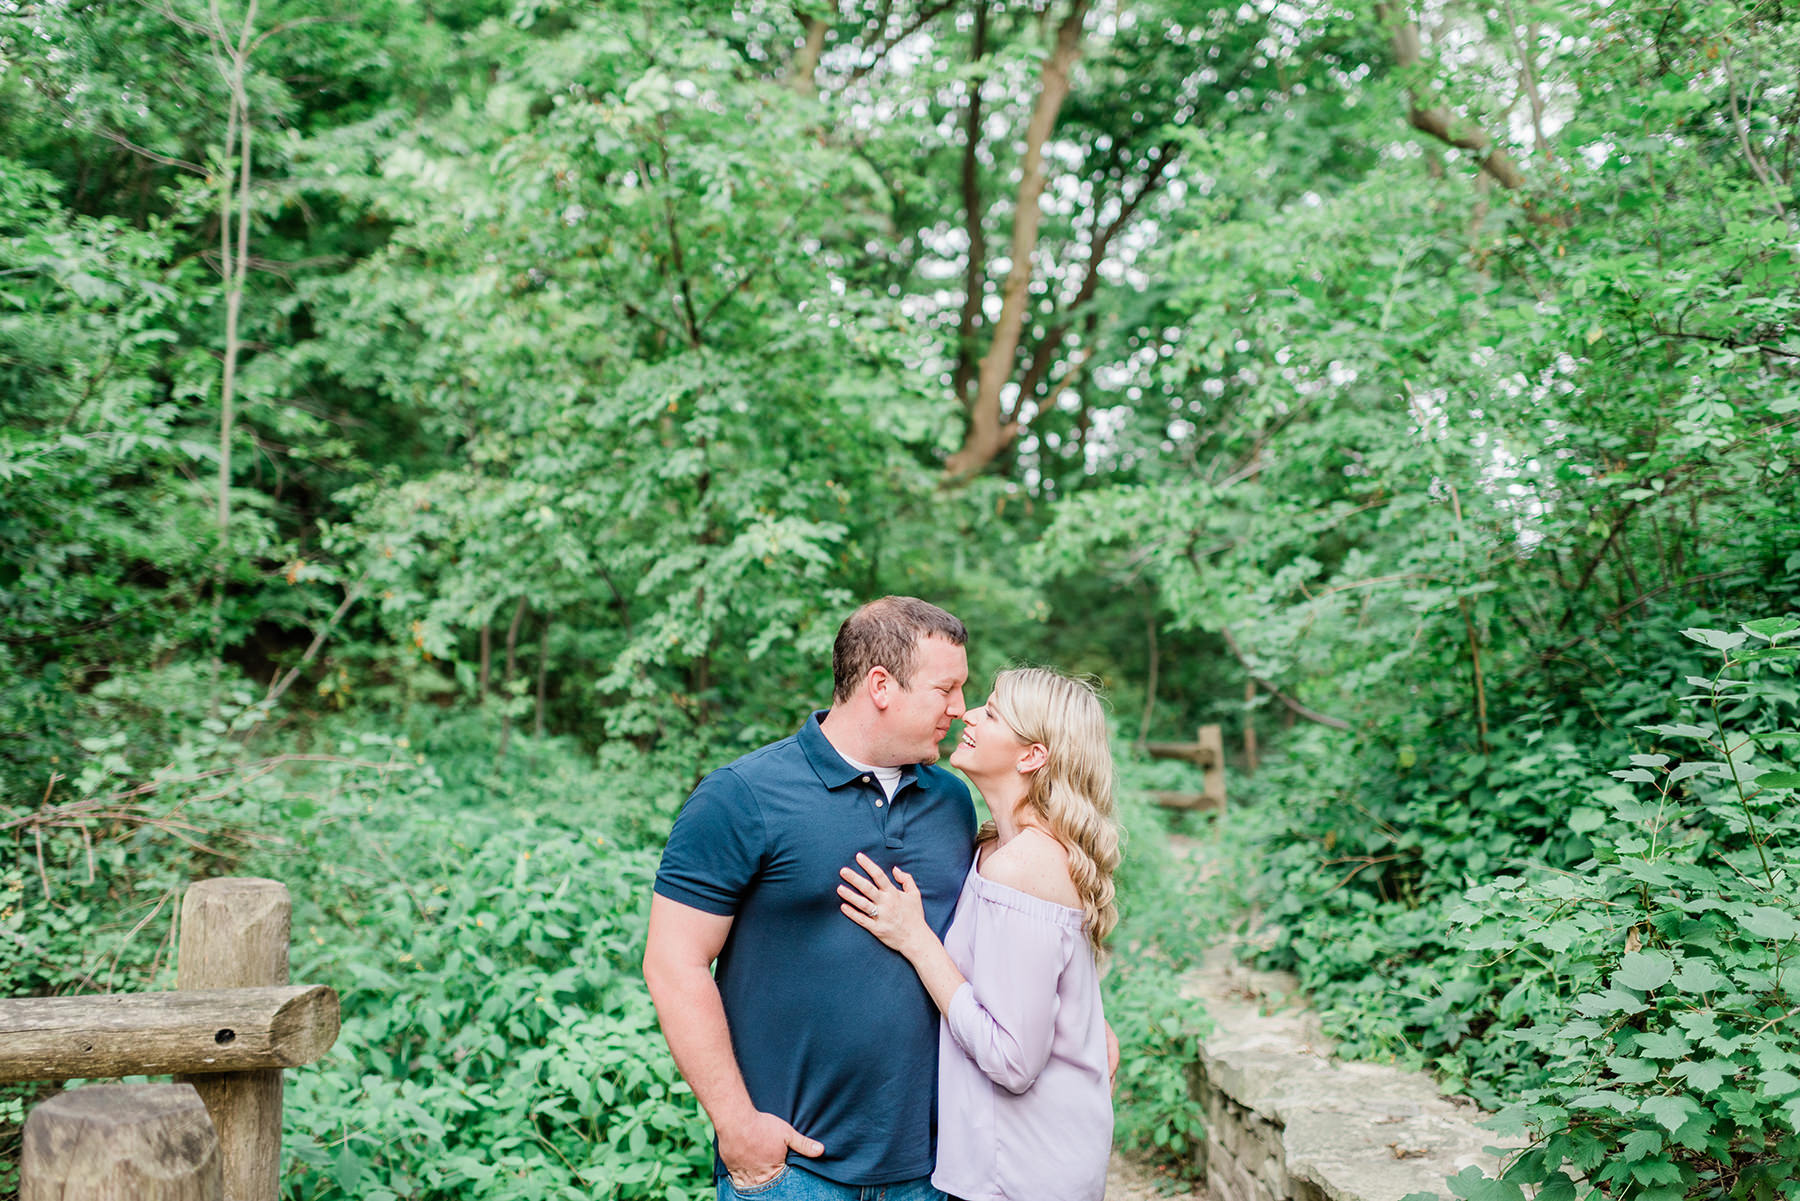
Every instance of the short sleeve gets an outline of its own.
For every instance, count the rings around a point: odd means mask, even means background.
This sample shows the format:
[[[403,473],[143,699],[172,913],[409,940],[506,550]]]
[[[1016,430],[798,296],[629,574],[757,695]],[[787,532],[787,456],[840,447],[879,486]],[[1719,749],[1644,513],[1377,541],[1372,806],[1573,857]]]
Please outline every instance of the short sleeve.
[[[766,837],[765,825],[754,796],[732,769],[726,768],[712,772],[701,781],[678,814],[660,863],[654,887],[656,893],[693,908],[719,916],[735,915],[742,897],[761,868]]]

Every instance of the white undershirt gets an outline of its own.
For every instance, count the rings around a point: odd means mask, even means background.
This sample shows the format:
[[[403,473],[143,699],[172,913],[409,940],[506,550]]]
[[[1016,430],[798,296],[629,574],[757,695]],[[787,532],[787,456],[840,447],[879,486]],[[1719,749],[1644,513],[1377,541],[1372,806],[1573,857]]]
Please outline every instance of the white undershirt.
[[[887,799],[891,801],[896,791],[901,778],[902,769],[898,767],[882,767],[861,763],[846,756],[842,756],[847,764],[856,770],[867,775],[872,775],[881,786]]]

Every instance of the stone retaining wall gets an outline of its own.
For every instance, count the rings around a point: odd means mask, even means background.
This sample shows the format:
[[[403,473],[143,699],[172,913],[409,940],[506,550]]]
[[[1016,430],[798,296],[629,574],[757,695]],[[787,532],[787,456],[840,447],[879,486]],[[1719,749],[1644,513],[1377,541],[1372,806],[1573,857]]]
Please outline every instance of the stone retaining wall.
[[[1285,974],[1249,972],[1222,947],[1208,956],[1205,967],[1191,979],[1191,993],[1203,999],[1216,1028],[1190,1069],[1190,1092],[1205,1114],[1208,1138],[1200,1154],[1209,1190],[1221,1201],[1397,1201],[1419,1194],[1451,1198],[1445,1179],[1474,1164],[1493,1171],[1499,1158],[1485,1150],[1501,1140],[1473,1124],[1484,1116],[1464,1100],[1443,1098],[1429,1078],[1385,1065],[1337,1062],[1311,1013],[1296,1001],[1297,983]]]

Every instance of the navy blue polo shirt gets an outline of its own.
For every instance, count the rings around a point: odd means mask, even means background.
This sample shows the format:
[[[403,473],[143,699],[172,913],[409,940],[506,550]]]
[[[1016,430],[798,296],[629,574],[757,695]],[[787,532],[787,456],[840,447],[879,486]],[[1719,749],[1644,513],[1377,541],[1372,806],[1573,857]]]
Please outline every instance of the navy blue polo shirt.
[[[655,882],[656,893],[704,912],[735,917],[715,970],[737,1060],[753,1104],[825,1145],[818,1160],[790,1152],[787,1160],[845,1185],[885,1184],[925,1177],[933,1171],[938,1011],[908,962],[839,912],[838,871],[863,851],[887,871],[900,866],[914,877],[924,896],[927,920],[942,938],[972,860],[976,820],[968,789],[952,772],[932,766],[906,767],[891,804],[876,779],[848,765],[826,740],[816,711],[796,735],[763,747],[706,776],[676,818]]]

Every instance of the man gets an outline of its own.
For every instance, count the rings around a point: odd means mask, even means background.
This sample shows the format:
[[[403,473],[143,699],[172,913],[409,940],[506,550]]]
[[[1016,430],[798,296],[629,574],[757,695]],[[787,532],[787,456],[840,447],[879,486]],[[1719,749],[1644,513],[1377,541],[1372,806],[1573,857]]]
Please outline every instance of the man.
[[[833,705],[810,716],[797,734],[758,750],[705,777],[677,818],[656,879],[644,971],[670,1051],[715,1126],[718,1198],[859,1198],[867,1186],[883,1186],[886,1201],[941,1201],[932,1186],[938,1014],[910,965],[839,913],[838,872],[861,852],[916,878],[932,928],[944,934],[972,859],[976,822],[970,794],[959,778],[933,765],[952,722],[963,714],[967,631],[950,613],[913,597],[888,597],[863,605],[841,625],[833,648]]]

